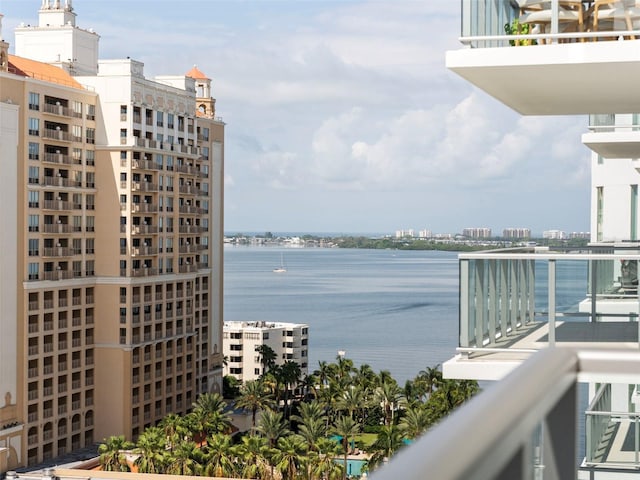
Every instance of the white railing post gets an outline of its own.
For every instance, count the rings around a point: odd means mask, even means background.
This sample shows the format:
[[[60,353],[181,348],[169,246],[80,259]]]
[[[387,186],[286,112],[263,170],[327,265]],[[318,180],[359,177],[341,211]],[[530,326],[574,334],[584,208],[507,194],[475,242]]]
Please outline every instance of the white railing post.
[[[556,261],[551,259],[548,263],[548,340],[549,346],[555,346],[555,332],[556,310]]]
[[[459,342],[462,347],[470,347],[470,334],[469,329],[470,325],[469,304],[469,260],[461,259],[459,263],[460,303],[460,319],[459,323],[460,337]]]
[[[507,259],[503,259],[499,261],[500,269],[500,307],[499,311],[500,317],[500,327],[502,338],[506,338],[508,331],[509,308],[508,295],[508,283],[509,271],[508,267],[511,261]]]
[[[477,347],[482,347],[484,343],[484,327],[487,314],[486,289],[484,270],[485,260],[478,259],[474,261],[475,267],[475,297],[476,301],[475,310],[475,341]]]
[[[493,260],[489,260],[488,271],[489,278],[488,293],[489,308],[488,315],[488,331],[490,344],[496,342],[496,325],[499,313],[497,306],[497,260]]]

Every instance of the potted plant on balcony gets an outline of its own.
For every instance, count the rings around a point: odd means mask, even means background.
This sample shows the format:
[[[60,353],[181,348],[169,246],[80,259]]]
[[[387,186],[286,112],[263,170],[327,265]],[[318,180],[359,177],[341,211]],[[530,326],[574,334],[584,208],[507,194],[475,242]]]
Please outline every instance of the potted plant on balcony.
[[[510,23],[506,23],[504,26],[505,33],[508,35],[519,35],[532,33],[531,32],[532,29],[530,24],[524,23],[520,23],[517,18]],[[537,41],[534,39],[519,39],[515,40],[510,40],[509,43],[513,46],[517,46],[536,45]]]

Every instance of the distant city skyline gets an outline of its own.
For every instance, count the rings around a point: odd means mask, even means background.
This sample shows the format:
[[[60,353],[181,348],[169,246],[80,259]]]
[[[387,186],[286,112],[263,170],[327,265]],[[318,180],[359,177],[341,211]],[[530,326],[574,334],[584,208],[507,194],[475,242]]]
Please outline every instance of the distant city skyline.
[[[580,134],[587,130],[587,117],[522,117],[444,69],[445,50],[458,49],[460,3],[448,0],[380,2],[370,1],[225,1],[166,0],[114,1],[74,0],[80,28],[93,28],[101,37],[101,58],[131,58],[144,62],[147,76],[161,74],[169,58],[176,71],[187,71],[194,65],[211,77],[217,112],[227,124],[225,231],[393,232],[405,224],[440,232],[454,232],[470,225],[527,225],[534,233],[556,226],[567,231],[589,231],[590,182],[588,150],[580,142]],[[4,39],[13,44],[13,29],[22,22],[35,25],[40,0],[0,0]],[[194,18],[208,19],[194,24]]]
[[[425,228],[415,229],[409,228],[390,231],[357,232],[353,231],[330,231],[332,232],[292,230],[283,231],[269,230],[261,231],[253,229],[241,230],[237,230],[225,229],[225,236],[232,236],[243,235],[260,237],[268,234],[277,237],[291,237],[308,235],[317,236],[333,236],[352,235],[375,236],[393,236],[397,237],[406,236],[412,236],[417,238],[424,237],[435,237],[443,235],[464,235],[465,226],[457,229],[449,231],[436,231]],[[548,238],[555,238],[557,233],[567,234],[567,236],[586,235],[590,234],[589,230],[581,231],[577,231],[559,228],[548,228],[538,232],[531,230],[531,238],[544,238],[546,233]],[[496,238],[505,237],[504,232],[508,227],[493,230],[491,227],[471,227],[474,228],[489,228],[492,232],[491,236]],[[425,235],[424,232],[430,232]]]

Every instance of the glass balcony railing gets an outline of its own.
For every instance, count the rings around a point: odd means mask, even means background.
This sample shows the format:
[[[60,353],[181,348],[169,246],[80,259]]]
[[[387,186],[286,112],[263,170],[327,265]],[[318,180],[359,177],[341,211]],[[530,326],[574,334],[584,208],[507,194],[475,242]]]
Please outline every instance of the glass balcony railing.
[[[461,0],[462,12],[461,41],[473,47],[481,48],[536,45],[552,43],[561,43],[584,42],[640,38],[640,0],[620,0],[609,2],[593,0]]]
[[[612,348],[640,340],[640,331],[638,327],[638,285],[637,268],[640,252],[637,247],[595,247],[577,251],[571,250],[527,249],[493,251],[460,255],[460,327],[459,350],[471,355],[477,352],[522,351],[532,352],[557,343],[585,347],[605,343]]]
[[[635,132],[640,131],[640,114],[593,114],[589,116],[589,130],[595,132],[611,132],[630,131]]]
[[[635,413],[639,406],[638,384],[616,384],[606,383],[599,385],[596,393],[585,414],[586,440],[586,448],[585,465],[589,467],[627,468],[640,469],[640,413]],[[614,389],[618,390],[618,398],[627,401],[614,403]]]

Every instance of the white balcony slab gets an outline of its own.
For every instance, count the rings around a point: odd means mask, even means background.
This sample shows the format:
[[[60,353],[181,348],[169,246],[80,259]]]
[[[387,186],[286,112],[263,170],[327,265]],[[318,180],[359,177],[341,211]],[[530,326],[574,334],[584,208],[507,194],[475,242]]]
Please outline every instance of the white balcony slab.
[[[491,48],[467,48],[446,52],[446,67],[509,107],[524,115],[568,115],[598,113],[629,113],[640,112],[640,96],[628,93],[637,91],[640,74],[640,40],[622,40],[544,45]]]
[[[626,131],[617,132],[593,132],[582,134],[582,143],[596,153],[605,158],[640,158],[640,131]]]

